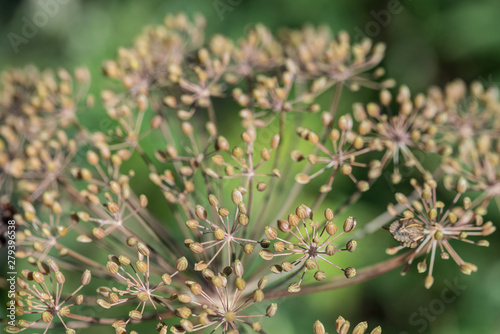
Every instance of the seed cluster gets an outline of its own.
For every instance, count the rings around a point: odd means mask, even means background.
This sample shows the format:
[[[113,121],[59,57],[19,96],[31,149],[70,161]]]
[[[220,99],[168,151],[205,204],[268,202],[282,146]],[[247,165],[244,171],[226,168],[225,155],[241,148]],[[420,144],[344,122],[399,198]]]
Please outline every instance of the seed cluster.
[[[354,43],[344,30],[334,35],[326,26],[282,29],[276,35],[260,23],[251,27],[236,41],[221,34],[205,37],[206,19],[179,14],[167,16],[162,25],[147,27],[131,46],[118,49],[115,58],[103,62],[102,71],[111,88],[101,91],[98,106],[87,92],[91,81],[88,69],[40,71],[31,66],[3,71],[0,82],[0,241],[5,243],[8,221],[16,220],[18,271],[17,322],[5,328],[9,334],[42,329],[47,333],[63,328],[70,334],[77,328],[107,323],[116,334],[134,333],[138,322],[155,322],[159,334],[192,332],[235,334],[249,330],[265,333],[266,324],[279,310],[273,299],[349,286],[389,271],[407,261],[402,273],[406,273],[415,259],[422,257],[416,269],[427,274],[425,287],[433,286],[437,253],[443,259],[452,258],[466,275],[477,270],[476,266],[463,260],[454,247],[456,240],[485,247],[490,243],[482,238],[496,231],[489,209],[500,201],[500,105],[498,89],[456,80],[442,88],[432,87],[426,92],[412,94],[409,84],[396,87],[393,79],[383,79],[384,69],[380,67],[386,48],[367,39]],[[385,223],[390,233],[381,233],[377,245],[399,242],[387,252],[407,251],[406,255],[376,263],[371,256],[363,256],[361,267],[340,266],[346,255],[365,245],[361,237],[378,230]],[[340,106],[344,90],[354,94],[361,89],[379,90],[378,101],[357,101],[349,111]],[[389,213],[396,218],[389,221],[385,212],[378,217],[365,217],[381,207],[392,188],[399,205],[389,205]],[[84,271],[80,287],[68,294],[63,272]],[[345,334],[351,329],[348,320],[337,318],[335,332]],[[69,302],[74,297],[76,304],[99,309],[92,317]],[[318,320],[313,327],[314,334],[325,334],[325,328]],[[359,323],[352,333],[366,333],[367,323]],[[91,125],[87,113],[107,121]],[[23,316],[32,312],[41,316],[37,321]],[[374,210],[359,211],[369,200]],[[410,186],[415,190],[409,195],[401,193]],[[450,201],[442,193],[443,189],[452,193]],[[321,209],[322,219],[312,216]],[[381,333],[379,326],[370,333]],[[90,268],[94,277],[90,287]],[[340,270],[328,270],[326,264]]]

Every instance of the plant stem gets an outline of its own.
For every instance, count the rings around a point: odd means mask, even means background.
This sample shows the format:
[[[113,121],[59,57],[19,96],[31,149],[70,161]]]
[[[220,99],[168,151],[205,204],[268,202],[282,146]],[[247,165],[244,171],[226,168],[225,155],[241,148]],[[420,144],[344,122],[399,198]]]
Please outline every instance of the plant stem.
[[[398,267],[409,259],[414,253],[413,251],[408,252],[371,266],[362,269],[358,271],[355,277],[348,279],[343,276],[337,276],[325,283],[313,283],[303,286],[299,292],[291,294],[285,289],[274,291],[266,292],[265,299],[273,299],[291,296],[295,296],[320,292],[337,289],[348,286],[357,284],[374,278],[384,274]]]

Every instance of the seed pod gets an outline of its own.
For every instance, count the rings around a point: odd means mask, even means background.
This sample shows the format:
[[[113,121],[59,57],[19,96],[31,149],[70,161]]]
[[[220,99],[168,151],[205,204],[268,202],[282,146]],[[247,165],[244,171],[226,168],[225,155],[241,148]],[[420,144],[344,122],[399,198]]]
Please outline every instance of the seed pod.
[[[401,193],[396,193],[395,196],[396,201],[400,204],[404,205],[407,204],[407,200],[406,196]]]
[[[357,242],[355,240],[352,240],[348,241],[346,245],[346,249],[350,252],[354,252],[356,250],[357,246]]]
[[[271,147],[273,149],[277,148],[279,144],[280,140],[280,135],[278,134],[274,134],[271,140],[270,148]]]
[[[79,242],[84,243],[88,243],[92,242],[92,238],[86,235],[79,235],[76,240]]]
[[[236,282],[235,280],[235,284],[238,290],[241,291],[245,290],[246,286],[246,283],[244,279],[240,277],[237,277]]]
[[[88,151],[86,156],[88,163],[94,166],[98,164],[99,162],[99,156],[93,151]]]
[[[289,233],[291,231],[289,222],[285,220],[281,220],[280,218],[277,223],[279,230],[285,233]]]
[[[299,162],[303,160],[304,159],[304,155],[299,151],[297,150],[295,150],[291,152],[291,159],[294,161]]]
[[[270,267],[271,272],[275,274],[279,274],[283,271],[281,266],[279,265],[274,265]]]
[[[188,219],[190,220],[186,221],[186,225],[189,229],[194,230],[198,228],[199,226],[199,222],[197,220],[193,219]]]
[[[314,334],[326,334],[325,328],[324,327],[322,323],[318,320],[314,323],[313,328],[313,330]]]
[[[490,244],[489,241],[485,240],[477,240],[475,244],[479,246],[485,247],[489,247]]]
[[[309,270],[314,270],[316,268],[316,264],[314,260],[310,258],[305,262],[305,267]]]
[[[141,208],[145,208],[147,206],[148,202],[148,201],[147,197],[143,194],[141,194],[139,198],[139,203],[141,207]]]
[[[212,284],[217,287],[222,287],[224,286],[224,282],[222,278],[219,276],[213,276],[211,280]]]
[[[118,295],[115,293],[110,293],[109,296],[109,300],[113,303],[118,303],[120,299]]]
[[[458,193],[463,193],[467,191],[467,187],[468,187],[467,181],[464,177],[460,177],[457,183],[456,189]]]
[[[139,311],[135,310],[133,310],[129,312],[129,318],[133,320],[138,321],[142,319],[142,315]]]
[[[93,236],[97,239],[101,239],[105,237],[106,235],[105,231],[102,228],[98,227],[94,227],[92,231]]]
[[[355,228],[356,224],[357,223],[355,218],[351,216],[350,216],[345,220],[343,228],[346,233],[350,232]]]
[[[77,298],[76,296],[75,301],[76,305],[81,305],[83,303],[84,299],[83,295],[79,294],[81,295],[77,295]]]
[[[252,323],[252,330],[257,333],[261,332],[262,330],[262,326],[259,322],[256,322]],[[239,333],[234,333],[237,334]]]
[[[322,271],[318,271],[314,274],[314,278],[318,281],[322,281],[326,278],[326,274]]]
[[[258,289],[253,292],[252,297],[253,301],[257,303],[260,302],[262,302],[264,299],[264,294],[262,290],[260,289]]]
[[[33,279],[35,282],[40,284],[41,283],[44,281],[44,275],[41,273],[36,271],[31,275],[33,275]]]
[[[349,165],[349,164],[346,164],[342,165],[341,169],[341,173],[344,175],[350,175],[352,172],[352,166]]]
[[[244,272],[244,268],[242,262],[239,260],[235,260],[233,265],[234,269],[235,275],[239,277],[242,277]]]
[[[337,228],[334,222],[332,221],[328,221],[325,227],[326,231],[329,235],[335,235],[337,231]]]
[[[129,237],[126,242],[129,247],[133,247],[137,245],[138,241],[137,238],[133,237]]]
[[[198,254],[202,253],[204,249],[203,250],[203,245],[198,242],[194,242],[189,245],[189,248],[193,253]]]
[[[136,262],[136,266],[139,272],[144,273],[148,272],[148,264],[147,266],[146,262],[140,260]]]
[[[347,267],[344,271],[344,273],[346,277],[347,278],[351,278],[355,276],[356,275],[356,271],[355,268],[351,267]]]
[[[295,214],[289,214],[288,217],[288,223],[291,224],[289,225],[294,227],[298,226],[298,225],[300,221],[299,217]]]
[[[186,319],[190,317],[191,315],[191,310],[189,308],[185,307],[181,307],[177,309],[176,308],[175,314],[179,317],[183,319]]]
[[[184,294],[179,294],[177,297],[178,300],[182,303],[189,303],[193,300],[191,298],[188,294],[182,293]]]
[[[254,245],[251,243],[247,243],[245,244],[243,249],[246,254],[250,254],[252,253],[254,249]]]
[[[143,291],[142,291],[138,293],[137,296],[140,301],[144,302],[148,300],[149,300],[150,297],[148,293]]]
[[[298,218],[303,219],[307,218],[311,219],[313,218],[312,211],[309,207],[303,204],[296,208],[296,216],[297,214]]]
[[[55,272],[59,271],[59,267],[57,263],[53,260],[52,259],[48,259],[47,262],[51,270]]]
[[[261,192],[266,190],[267,188],[267,183],[263,182],[259,182],[257,185],[257,190]]]
[[[207,213],[205,209],[200,205],[197,205],[195,209],[195,213],[198,218],[201,219],[205,220],[207,217]]]
[[[219,136],[217,139],[216,144],[215,146],[216,150],[228,151],[229,149],[229,144],[227,140],[222,136]]]
[[[270,304],[266,310],[266,313],[267,317],[273,317],[276,313],[278,308],[276,303],[272,303],[271,306]]]
[[[305,184],[309,183],[310,179],[308,175],[304,173],[300,173],[295,176],[295,181],[300,184]]]
[[[47,323],[51,323],[53,319],[53,315],[50,312],[46,311],[44,313],[43,311],[41,318],[43,322]]]
[[[286,261],[281,264],[281,266],[282,270],[286,272],[290,272],[293,268],[293,265],[289,262]]]
[[[217,240],[223,240],[226,235],[226,233],[220,228],[216,228],[214,232],[214,235]]]
[[[334,214],[332,210],[328,208],[327,208],[324,213],[325,219],[328,219],[326,220],[330,221],[334,219]]]
[[[184,257],[182,257],[177,260],[176,267],[178,271],[182,271],[186,270],[188,266],[188,262],[186,258]]]
[[[325,248],[325,251],[328,256],[332,256],[336,253],[336,249],[334,245],[330,244]]]
[[[97,302],[98,305],[106,309],[109,309],[111,306],[111,304],[106,301],[102,299],[98,299]]]
[[[426,289],[430,289],[432,286],[434,282],[434,280],[433,276],[429,275],[425,278],[425,280],[424,285]]]
[[[348,115],[344,115],[340,117],[338,121],[338,126],[340,130],[345,131],[349,131],[351,130],[353,126],[353,122],[352,118]]]
[[[228,209],[223,207],[221,207],[220,209],[219,207],[218,214],[222,217],[224,218],[230,215],[228,214],[230,213]]]
[[[277,238],[277,231],[273,227],[267,226],[265,228],[265,235],[271,240],[273,240]]]
[[[194,283],[190,285],[190,291],[195,295],[200,295],[202,293],[202,289],[201,285],[197,283]]]
[[[358,181],[356,185],[358,190],[362,192],[365,192],[369,190],[369,183],[367,181],[361,180],[363,181]]]
[[[427,265],[425,261],[422,261],[418,263],[417,266],[418,273],[423,273],[427,271]]]
[[[264,249],[260,251],[259,254],[264,260],[268,260],[268,261],[273,259],[274,255],[273,253],[268,250]]]
[[[56,271],[55,274],[55,278],[57,282],[57,283],[62,284],[66,283],[65,282],[65,278],[62,272],[58,271]]]
[[[273,248],[276,252],[280,253],[284,251],[285,250],[285,246],[284,242],[280,241],[273,243]]]
[[[137,245],[137,248],[138,252],[144,256],[149,256],[150,254],[149,248],[144,244],[141,242],[140,241]]]
[[[288,286],[288,292],[291,293],[296,293],[300,291],[301,290],[300,285],[299,283],[293,283]]]
[[[258,288],[262,290],[266,287],[268,281],[268,277],[267,276],[263,276],[259,281],[258,284]]]
[[[366,321],[360,323],[353,329],[352,334],[364,334],[368,327],[368,325]]]

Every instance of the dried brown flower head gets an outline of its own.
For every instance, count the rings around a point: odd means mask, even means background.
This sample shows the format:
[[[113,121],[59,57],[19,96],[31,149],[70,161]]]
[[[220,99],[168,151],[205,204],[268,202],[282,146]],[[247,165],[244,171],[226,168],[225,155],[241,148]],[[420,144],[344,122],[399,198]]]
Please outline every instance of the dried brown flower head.
[[[208,200],[216,214],[212,220],[208,218],[208,213],[206,209],[198,204],[195,209],[195,214],[198,219],[190,219],[186,222],[186,226],[195,232],[196,238],[206,235],[212,235],[211,239],[207,241],[196,242],[191,239],[187,239],[184,244],[195,254],[200,254],[201,260],[195,264],[195,270],[203,270],[217,260],[215,267],[218,268],[228,266],[232,263],[234,259],[239,259],[244,253],[249,254],[253,252],[254,246],[260,241],[247,239],[242,236],[249,222],[246,205],[243,200],[243,195],[240,190],[234,189],[232,193],[232,202],[237,208],[232,216],[228,209],[220,205],[219,201],[215,195],[209,195]],[[234,248],[239,246],[239,252]],[[201,225],[200,222],[206,225]]]
[[[91,279],[91,273],[88,269],[81,275],[81,285],[68,295],[64,295],[65,282],[66,280],[64,274],[60,271],[57,263],[52,260],[48,260],[48,264],[42,263],[38,263],[39,271],[22,270],[22,274],[23,278],[17,277],[17,284],[19,288],[16,298],[16,313],[19,318],[24,314],[37,314],[41,316],[38,320],[31,322],[24,319],[18,320],[17,327],[9,326],[5,328],[6,332],[11,333],[18,333],[30,328],[36,328],[37,324],[41,322],[45,328],[44,334],[48,332],[56,316],[63,325],[67,334],[73,334],[76,332],[67,326],[63,318],[73,318],[70,309],[75,304],[80,305],[83,301],[83,295],[79,295],[75,298],[74,303],[68,305],[67,302],[77,294],[84,286],[89,284]],[[31,286],[29,282],[34,282]]]
[[[365,107],[359,103],[354,105],[354,117],[360,122],[359,131],[364,134],[371,134],[366,140],[372,149],[383,152],[383,156],[378,163],[372,163],[369,176],[373,179],[379,177],[385,167],[392,162],[394,166],[394,171],[391,178],[394,184],[400,183],[402,176],[400,170],[402,162],[406,167],[416,167],[421,174],[427,173],[418,156],[415,155],[415,149],[427,152],[437,152],[437,146],[433,138],[437,130],[432,121],[435,110],[427,107],[424,95],[419,94],[412,101],[410,91],[407,86],[401,86],[395,99],[398,106],[397,113],[393,112],[390,107],[393,97],[389,90],[380,91],[380,103],[370,103]]]
[[[270,268],[272,272],[278,274],[284,272],[290,272],[296,267],[300,267],[296,273],[302,272],[299,282],[290,284],[288,289],[291,293],[300,291],[300,286],[307,271],[315,271],[314,278],[318,281],[323,281],[326,277],[325,272],[321,270],[320,261],[321,260],[343,271],[347,278],[355,277],[356,271],[353,267],[342,268],[330,261],[329,258],[333,256],[338,252],[345,251],[354,252],[357,247],[357,243],[354,239],[347,242],[345,248],[340,249],[331,244],[344,234],[353,231],[356,225],[356,219],[352,217],[348,217],[345,221],[341,232],[337,234],[337,227],[333,221],[334,215],[332,209],[327,209],[324,214],[325,222],[321,225],[313,220],[312,210],[304,204],[296,208],[296,214],[290,214],[287,220],[278,220],[278,229],[282,232],[286,234],[286,237],[280,238],[276,229],[268,225],[265,231],[266,235],[270,240],[274,241],[273,245],[274,253],[265,249],[258,254],[265,260],[273,260],[274,258],[283,256],[288,257],[292,256],[299,257],[290,262],[286,261],[279,265],[275,265]]]
[[[243,277],[243,267],[242,262],[235,260],[233,267],[226,267],[223,272],[216,274],[209,269],[205,269],[201,272],[205,280],[204,287],[200,284],[194,281],[185,281],[186,285],[194,296],[190,303],[194,307],[193,311],[184,307],[177,309],[176,313],[178,317],[182,318],[180,327],[188,332],[199,331],[204,329],[213,327],[211,333],[221,328],[223,333],[237,333],[240,325],[247,325],[255,331],[259,333],[262,327],[260,323],[252,320],[256,318],[273,317],[277,311],[277,304],[272,303],[267,308],[265,314],[248,314],[251,306],[257,303],[261,303],[265,297],[263,290],[267,282],[267,276],[260,279],[255,289],[250,289]],[[190,317],[196,317],[199,323],[194,325],[187,319]]]
[[[329,138],[331,141],[331,149],[321,142],[319,135],[309,129],[303,128],[298,128],[297,132],[299,136],[314,145],[322,153],[320,155],[313,152],[305,155],[301,152],[296,150],[291,152],[291,156],[294,161],[300,161],[306,159],[313,165],[325,165],[322,168],[310,175],[304,173],[300,173],[296,175],[295,179],[298,183],[305,184],[311,180],[329,170],[328,182],[319,188],[321,193],[331,192],[333,182],[339,173],[346,175],[354,182],[360,191],[366,191],[370,188],[368,182],[356,179],[352,172],[354,167],[366,168],[368,164],[356,161],[356,159],[372,150],[366,143],[363,135],[353,130],[353,121],[351,116],[347,114],[340,117],[337,123],[337,126],[329,131]],[[325,113],[322,116],[322,124],[327,130],[332,127],[333,120],[331,114]]]
[[[490,221],[483,224],[483,217],[472,210],[470,198],[465,197],[461,207],[456,204],[467,188],[466,179],[460,179],[456,188],[456,194],[450,205],[446,208],[444,202],[438,200],[435,180],[427,180],[421,187],[413,178],[411,182],[420,199],[410,203],[405,195],[398,192],[395,197],[398,203],[408,208],[404,213],[404,218],[392,223],[390,230],[395,239],[401,242],[401,246],[390,247],[386,252],[393,254],[406,247],[414,248],[413,254],[403,269],[402,274],[406,273],[417,256],[425,254],[424,259],[416,265],[419,273],[428,272],[425,282],[426,288],[430,288],[434,282],[433,273],[436,255],[439,250],[441,259],[453,258],[463,273],[468,274],[478,269],[475,265],[465,262],[454,249],[451,242],[453,239],[481,246],[486,246],[490,244],[485,240],[472,241],[470,236],[486,236],[494,232],[495,228]],[[390,205],[389,212],[395,212],[395,208]],[[430,255],[430,261],[427,265],[427,260]]]

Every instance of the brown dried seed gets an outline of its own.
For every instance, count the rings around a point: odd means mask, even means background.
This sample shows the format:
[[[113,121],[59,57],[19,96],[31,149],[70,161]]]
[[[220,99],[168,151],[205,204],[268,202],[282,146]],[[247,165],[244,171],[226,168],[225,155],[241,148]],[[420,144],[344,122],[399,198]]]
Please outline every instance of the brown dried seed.
[[[343,228],[345,233],[351,232],[355,227],[357,223],[356,219],[354,217],[350,216],[345,220]]]
[[[276,314],[278,307],[276,303],[272,303],[271,306],[270,304],[266,310],[266,315],[271,318],[272,317]]]
[[[133,310],[129,312],[129,318],[133,320],[138,321],[142,319],[142,315],[141,312],[140,312],[136,310]]]
[[[268,276],[266,276],[262,277],[259,281],[259,283],[257,283],[257,286],[262,290],[266,287],[267,283],[270,280],[266,277]]]
[[[261,289],[256,289],[252,295],[252,298],[254,302],[259,303],[257,302],[262,302],[264,299],[264,294],[262,290]]]
[[[308,175],[303,173],[300,173],[295,176],[295,181],[300,184],[305,184],[309,183],[310,179]]]
[[[347,278],[351,278],[355,276],[356,275],[356,271],[355,268],[351,267],[347,267],[344,271],[344,273],[346,277]]]
[[[300,285],[299,283],[293,283],[288,286],[288,292],[292,293],[296,293],[300,291],[301,290]]]
[[[177,260],[177,262],[176,267],[178,271],[182,271],[186,270],[188,266],[188,262],[186,258],[184,257],[182,257]]]
[[[268,261],[273,259],[274,255],[273,253],[268,250],[264,249],[260,251],[259,254],[264,260],[268,260]]]

